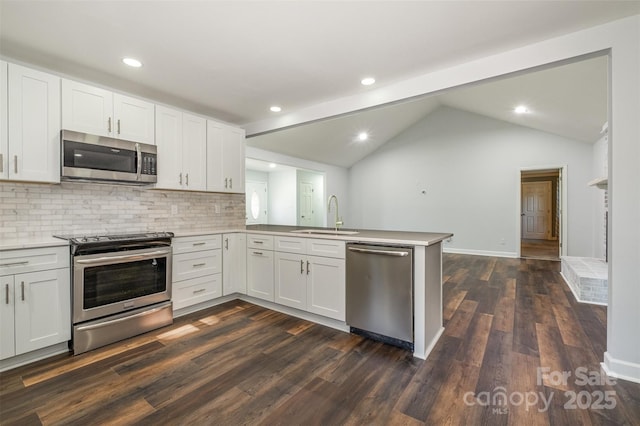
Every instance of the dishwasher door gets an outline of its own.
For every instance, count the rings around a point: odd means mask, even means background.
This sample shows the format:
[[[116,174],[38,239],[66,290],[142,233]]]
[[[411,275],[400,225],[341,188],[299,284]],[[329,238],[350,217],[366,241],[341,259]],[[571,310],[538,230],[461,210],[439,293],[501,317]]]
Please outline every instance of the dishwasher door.
[[[346,253],[346,321],[352,332],[370,337],[413,350],[413,247],[367,245],[355,243],[348,243]]]

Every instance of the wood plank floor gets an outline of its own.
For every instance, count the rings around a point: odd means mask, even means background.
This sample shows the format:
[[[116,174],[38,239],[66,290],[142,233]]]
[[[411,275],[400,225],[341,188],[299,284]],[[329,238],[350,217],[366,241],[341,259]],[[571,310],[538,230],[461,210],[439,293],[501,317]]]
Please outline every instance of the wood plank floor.
[[[523,258],[527,258],[549,260],[560,260],[559,255],[559,241],[556,240],[521,239],[521,255]]]
[[[640,425],[640,385],[619,380],[616,384],[581,383],[575,375],[577,367],[598,373],[606,342],[606,307],[578,304],[559,276],[557,262],[453,255],[444,255],[444,312],[445,332],[426,362],[413,358],[408,352],[271,311],[242,301],[231,302],[175,320],[174,325],[75,357],[65,355],[0,374],[0,423],[5,424],[91,425],[95,424],[204,425],[444,425]],[[538,367],[548,367],[551,374],[538,380]],[[560,372],[572,373],[567,381],[557,380]],[[570,395],[580,395],[573,406]],[[594,405],[603,404],[610,408],[596,409]],[[607,391],[607,401],[598,399]]]

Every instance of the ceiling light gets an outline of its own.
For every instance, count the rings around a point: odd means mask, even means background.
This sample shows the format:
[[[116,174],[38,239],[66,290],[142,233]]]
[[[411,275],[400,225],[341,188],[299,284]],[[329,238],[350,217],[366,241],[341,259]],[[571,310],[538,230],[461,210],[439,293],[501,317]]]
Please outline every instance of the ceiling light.
[[[370,77],[366,77],[361,80],[361,84],[366,86],[374,84],[376,80],[375,79],[375,78]]]
[[[359,132],[357,139],[360,141],[364,141],[368,139],[368,134],[365,132],[361,132],[360,134]]]
[[[142,63],[138,60],[134,58],[126,57],[122,59],[122,62],[127,65],[133,67],[138,68],[142,66]]]
[[[270,163],[269,166],[269,168],[275,168],[278,166],[274,163]]]
[[[277,106],[271,106],[270,109],[270,111],[275,112],[280,112],[282,110],[281,107]]]
[[[529,109],[526,106],[522,105],[518,105],[514,110],[515,113],[518,114],[524,114],[529,113]]]

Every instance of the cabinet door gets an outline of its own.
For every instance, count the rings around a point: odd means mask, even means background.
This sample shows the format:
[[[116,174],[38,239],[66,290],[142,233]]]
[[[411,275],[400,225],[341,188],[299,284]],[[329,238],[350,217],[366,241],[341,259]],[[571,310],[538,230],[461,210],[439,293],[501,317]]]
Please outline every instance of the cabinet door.
[[[242,233],[223,234],[223,296],[234,293],[247,294],[247,289],[246,279],[247,275],[246,248],[246,235]]]
[[[154,104],[139,99],[133,98],[119,94],[114,94],[113,99],[114,125],[115,137],[121,139],[150,144],[155,144],[155,125],[154,120],[155,112],[155,108]]]
[[[275,273],[274,277],[275,291],[275,302],[284,305],[304,310],[306,310],[307,300],[307,278],[305,257],[295,254],[280,252],[275,252]]]
[[[70,340],[70,270],[65,268],[15,275],[15,335],[16,355]]]
[[[307,260],[309,262],[307,298],[307,311],[342,321],[345,321],[345,259],[340,259],[309,256]]]
[[[76,82],[70,80],[62,79],[62,128],[66,130],[70,130],[103,136],[114,136],[113,106],[113,93],[107,90]]]
[[[14,284],[14,275],[9,275],[0,277],[0,352],[0,359],[8,358],[15,355],[15,346],[14,333],[15,329],[14,316],[14,303],[15,299]]]
[[[223,124],[207,119],[207,190],[215,192],[225,192],[224,180],[223,139]]]
[[[206,171],[207,167],[206,142],[206,119],[188,114],[183,113],[183,130],[182,147],[183,155],[184,189],[195,190],[201,191],[206,190]]]
[[[259,298],[273,302],[274,300],[274,277],[273,252],[264,250],[248,249],[247,252],[247,294]]]
[[[13,64],[9,64],[8,71],[8,106],[9,178],[20,180],[58,183],[60,179],[60,78],[55,76]]]
[[[245,133],[243,129],[225,126],[223,130],[223,142],[222,149],[223,169],[224,178],[228,179],[226,188],[227,192],[240,193],[244,193],[245,187],[244,183],[245,179]]]
[[[156,139],[158,163],[157,167],[158,179],[156,184],[156,188],[169,189],[181,189],[182,185],[182,112],[160,106],[156,106]]]
[[[8,148],[7,111],[8,94],[7,67],[7,63],[3,61],[0,61],[0,179],[8,179],[8,167],[9,163]]]

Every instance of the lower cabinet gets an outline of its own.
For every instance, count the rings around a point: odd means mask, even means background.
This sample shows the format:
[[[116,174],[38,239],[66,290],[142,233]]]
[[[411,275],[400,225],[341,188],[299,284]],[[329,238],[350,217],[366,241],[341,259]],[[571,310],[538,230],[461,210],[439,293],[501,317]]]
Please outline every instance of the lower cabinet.
[[[174,238],[172,244],[174,249],[172,267],[172,298],[174,311],[217,298],[222,296],[222,262],[221,235],[203,235],[205,236],[182,237]]]
[[[70,296],[70,276],[68,247],[28,249],[0,252],[0,274],[10,273],[0,276],[1,299],[0,308],[0,359],[4,359],[67,341],[71,339]]]
[[[247,250],[246,264],[247,276],[247,295],[273,302],[274,300],[274,258],[273,247],[274,237],[269,235],[257,234],[247,234],[246,238]]]
[[[230,233],[228,234],[223,234],[223,287],[223,295],[227,295],[235,293],[247,294],[247,286],[246,237],[245,233]]]
[[[291,237],[276,237],[275,244],[276,248],[287,251],[275,251],[275,269],[274,273],[275,297],[274,301],[277,303],[343,321],[345,320],[345,275],[344,242],[339,241],[307,239]],[[335,257],[330,257],[309,255],[309,253],[320,253]]]

